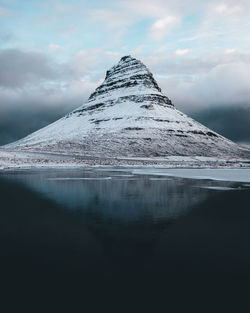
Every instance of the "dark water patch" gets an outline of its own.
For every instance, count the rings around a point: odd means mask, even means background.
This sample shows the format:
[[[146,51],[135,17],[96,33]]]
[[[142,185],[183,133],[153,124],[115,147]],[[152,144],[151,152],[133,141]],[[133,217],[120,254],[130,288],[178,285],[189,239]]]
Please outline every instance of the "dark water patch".
[[[189,179],[153,177],[144,175],[133,175],[133,182],[129,174],[116,171],[77,171],[23,172],[1,175],[0,180],[0,195],[1,199],[0,220],[0,232],[1,282],[5,289],[5,297],[11,299],[20,297],[30,303],[34,296],[36,308],[44,304],[50,307],[52,302],[58,308],[68,299],[72,310],[75,305],[84,311],[88,308],[97,311],[109,309],[115,311],[139,311],[147,309],[159,312],[159,307],[164,311],[181,312],[196,307],[202,312],[222,312],[234,307],[234,301],[242,313],[242,304],[246,309],[250,275],[249,267],[250,261],[249,230],[250,212],[249,207],[250,189],[219,191],[207,189],[193,188],[200,185],[202,181]],[[204,184],[220,186],[220,182],[202,182]],[[234,188],[237,184],[227,183],[228,187]],[[19,302],[11,301],[8,303],[20,306]],[[103,178],[112,177],[108,180]]]

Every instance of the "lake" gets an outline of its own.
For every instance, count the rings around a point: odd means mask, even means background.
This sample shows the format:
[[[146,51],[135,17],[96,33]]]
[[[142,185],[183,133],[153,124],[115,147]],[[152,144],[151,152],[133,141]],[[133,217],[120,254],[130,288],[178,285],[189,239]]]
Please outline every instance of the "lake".
[[[245,182],[214,181],[210,180],[141,174],[134,174],[129,170],[89,168],[70,170],[23,170],[0,173],[0,187],[1,207],[0,211],[1,283],[4,290],[1,297],[11,307],[20,309],[20,303],[31,306],[36,312],[43,307],[52,309],[57,312],[60,306],[66,308],[66,301],[71,313],[75,305],[83,311],[90,307],[92,311],[113,311],[140,312],[148,309],[155,312],[168,310],[182,312],[195,307],[201,312],[225,312],[232,308],[240,312],[247,309],[250,281],[250,185]]]

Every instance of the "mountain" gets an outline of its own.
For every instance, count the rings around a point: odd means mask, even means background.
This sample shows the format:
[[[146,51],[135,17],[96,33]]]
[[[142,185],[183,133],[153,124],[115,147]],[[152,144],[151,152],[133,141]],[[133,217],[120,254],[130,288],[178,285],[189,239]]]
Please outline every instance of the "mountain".
[[[42,151],[66,153],[79,153],[87,156],[108,157],[147,157],[177,155],[192,156],[224,156],[233,157],[242,156],[244,152],[234,143],[197,122],[176,109],[170,99],[164,95],[149,69],[140,61],[130,56],[125,56],[120,59],[119,63],[108,70],[104,81],[90,96],[87,102],[59,120],[41,129],[18,141],[4,147],[7,148],[34,151]]]

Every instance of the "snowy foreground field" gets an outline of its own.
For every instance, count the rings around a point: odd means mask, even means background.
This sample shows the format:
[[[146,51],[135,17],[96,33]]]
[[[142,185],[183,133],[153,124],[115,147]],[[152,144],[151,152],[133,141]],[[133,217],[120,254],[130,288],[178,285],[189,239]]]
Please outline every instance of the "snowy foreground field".
[[[100,167],[109,169],[115,167],[119,171],[124,170],[133,174],[142,174],[162,176],[172,176],[185,178],[223,180],[228,181],[250,182],[250,160],[220,159],[205,157],[187,157],[175,156],[163,158],[98,158],[76,155],[64,155],[60,154],[38,153],[0,150],[0,170],[5,171],[19,169],[40,169],[45,168],[65,169],[93,167]]]

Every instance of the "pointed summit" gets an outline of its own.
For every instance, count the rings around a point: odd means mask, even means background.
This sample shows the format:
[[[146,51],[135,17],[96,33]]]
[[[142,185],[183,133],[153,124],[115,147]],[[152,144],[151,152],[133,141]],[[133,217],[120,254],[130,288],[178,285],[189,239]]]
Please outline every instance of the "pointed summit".
[[[90,96],[87,103],[93,108],[105,106],[105,101],[108,101],[109,98],[112,103],[114,100],[118,103],[129,101],[137,103],[141,103],[142,107],[152,109],[153,105],[172,106],[171,100],[166,96],[162,94],[161,90],[149,69],[140,61],[128,55],[121,58],[117,65],[114,66],[106,72],[106,76],[104,81]],[[72,112],[73,113],[79,113],[86,110],[88,106],[85,103],[83,106]]]
[[[87,102],[64,117],[44,128],[18,141],[6,146],[8,148],[26,150],[68,153],[78,153],[88,156],[111,157],[147,157],[177,155],[194,156],[237,157],[242,155],[242,150],[234,143],[195,121],[176,109],[169,98],[161,92],[161,90],[149,69],[140,61],[128,55],[121,58],[119,62],[107,71],[103,82],[90,96]]]
[[[111,69],[106,72],[106,76],[104,81],[95,91],[89,98],[89,100],[95,100],[99,97],[100,99],[105,97],[109,95],[113,91],[118,91],[122,94],[130,95],[137,94],[140,92],[157,94],[161,94],[161,90],[159,87],[152,74],[144,64],[140,61],[134,58],[129,55],[121,58],[117,65],[113,66]],[[166,104],[170,104],[169,100],[166,96]]]

